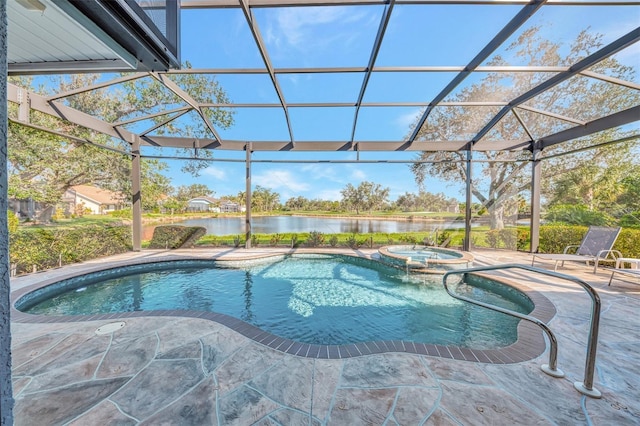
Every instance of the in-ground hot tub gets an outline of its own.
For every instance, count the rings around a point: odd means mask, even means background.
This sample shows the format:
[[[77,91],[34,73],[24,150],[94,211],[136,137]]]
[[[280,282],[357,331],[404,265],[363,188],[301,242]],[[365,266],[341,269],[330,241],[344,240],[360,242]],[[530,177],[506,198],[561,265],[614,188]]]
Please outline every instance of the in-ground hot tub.
[[[379,250],[381,261],[394,266],[405,268],[407,267],[413,270],[430,273],[443,273],[448,270],[469,268],[473,266],[473,256],[469,253],[447,248],[431,247],[420,245],[393,245],[381,247]]]

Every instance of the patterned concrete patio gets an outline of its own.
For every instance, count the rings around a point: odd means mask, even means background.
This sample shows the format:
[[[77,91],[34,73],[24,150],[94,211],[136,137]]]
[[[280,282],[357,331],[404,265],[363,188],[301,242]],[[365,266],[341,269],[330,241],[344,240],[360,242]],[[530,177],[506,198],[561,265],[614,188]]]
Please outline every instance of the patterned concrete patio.
[[[511,280],[521,282],[550,298],[558,312],[549,324],[559,339],[559,366],[567,376],[557,380],[541,372],[540,365],[548,361],[548,351],[533,359],[516,362],[474,362],[454,359],[453,350],[435,356],[422,354],[404,347],[385,348],[377,353],[331,359],[327,357],[294,355],[257,342],[217,322],[206,319],[180,316],[141,316],[119,319],[117,315],[81,322],[32,322],[16,313],[12,324],[14,393],[16,398],[15,419],[17,425],[69,424],[74,425],[116,424],[331,425],[386,424],[390,425],[581,424],[612,425],[637,424],[640,413],[640,282],[617,280],[608,288],[610,273],[602,269],[595,275],[584,265],[572,264],[561,270],[595,285],[603,302],[595,385],[602,393],[602,399],[584,397],[574,389],[573,382],[583,380],[590,307],[589,297],[574,284],[554,280],[548,285],[541,276],[518,270],[500,273]],[[12,279],[12,291],[15,295],[31,285],[63,276],[99,268],[108,263],[157,258],[168,255],[162,251],[145,251],[112,257]],[[267,253],[270,249],[239,250],[172,250],[181,256],[236,258]],[[509,263],[531,264],[527,254],[475,252],[476,266]],[[98,327],[121,321],[126,325],[112,332],[96,334]],[[376,252],[363,250],[356,255],[369,256]]]

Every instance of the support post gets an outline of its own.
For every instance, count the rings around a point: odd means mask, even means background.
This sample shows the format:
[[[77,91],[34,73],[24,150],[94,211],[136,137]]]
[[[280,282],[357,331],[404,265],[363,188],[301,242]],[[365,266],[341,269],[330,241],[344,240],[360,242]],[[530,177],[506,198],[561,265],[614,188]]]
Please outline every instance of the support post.
[[[252,234],[251,225],[251,164],[252,144],[248,142],[245,147],[246,153],[246,181],[245,204],[246,209],[245,214],[245,249],[251,249],[251,238]]]
[[[141,251],[142,227],[141,188],[141,168],[140,145],[140,141],[138,136],[133,136],[133,140],[131,144],[132,158],[131,178],[132,184],[132,235],[133,251]]]
[[[539,156],[541,151],[536,148],[533,151],[531,185],[531,204],[530,233],[530,253],[537,253],[539,246],[540,220],[540,215],[541,211],[540,206],[541,182],[541,167],[542,165]]]
[[[25,123],[30,123],[30,100],[28,91],[22,88],[18,88],[18,93],[19,106],[18,115],[18,120]]]
[[[8,70],[7,59],[7,2],[3,1],[0,5],[0,135],[0,425],[8,426],[13,424],[13,408],[14,404],[11,377],[12,366],[11,357],[10,299],[9,239],[8,234],[8,180],[7,133],[8,129],[7,90],[7,74]]]
[[[464,251],[470,251],[471,247],[471,228],[472,210],[471,206],[472,200],[472,178],[471,180],[472,172],[472,151],[467,149],[466,168],[466,185],[465,192],[466,196],[465,198],[466,202],[465,211],[465,234],[463,248]]]

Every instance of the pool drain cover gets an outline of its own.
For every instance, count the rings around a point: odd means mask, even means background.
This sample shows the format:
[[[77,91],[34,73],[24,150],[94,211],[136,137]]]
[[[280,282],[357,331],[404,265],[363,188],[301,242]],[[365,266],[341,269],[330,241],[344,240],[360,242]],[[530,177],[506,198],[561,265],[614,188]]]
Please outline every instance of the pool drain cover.
[[[98,335],[103,335],[112,333],[118,330],[119,330],[125,326],[125,322],[113,322],[115,323],[110,323],[102,326],[97,329],[96,329],[95,333]]]

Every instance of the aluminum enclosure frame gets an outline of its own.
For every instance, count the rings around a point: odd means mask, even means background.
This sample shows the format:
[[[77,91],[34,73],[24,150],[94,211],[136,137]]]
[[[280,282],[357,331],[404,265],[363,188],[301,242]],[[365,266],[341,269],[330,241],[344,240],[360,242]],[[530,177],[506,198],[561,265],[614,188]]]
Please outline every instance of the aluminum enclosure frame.
[[[506,2],[459,0],[277,0],[273,1],[251,0],[182,0],[180,8],[185,9],[217,9],[236,8],[242,12],[264,66],[260,68],[230,68],[173,70],[135,73],[91,86],[47,97],[32,93],[13,85],[8,86],[8,101],[18,103],[23,112],[19,120],[29,126],[29,110],[38,111],[130,143],[132,158],[142,158],[137,145],[172,148],[188,148],[196,150],[221,150],[246,151],[247,170],[250,170],[251,153],[268,151],[315,152],[331,151],[356,152],[358,162],[361,152],[431,151],[454,152],[467,151],[467,172],[471,175],[472,151],[514,151],[529,152],[526,156],[538,171],[533,176],[532,209],[539,212],[539,177],[539,163],[545,159],[545,149],[585,136],[638,121],[640,117],[640,105],[588,121],[532,108],[524,103],[577,75],[640,91],[640,85],[593,72],[589,68],[640,41],[640,26],[618,38],[576,63],[565,66],[486,66],[482,65],[503,43],[542,8],[556,5],[594,7],[612,4],[604,1],[583,2],[579,1],[513,0],[509,4],[522,6],[519,12],[464,66],[376,66],[376,60],[395,6],[400,5],[498,5]],[[366,67],[327,67],[275,68],[253,12],[256,8],[323,6],[348,6],[353,5],[379,5],[383,10]],[[118,123],[109,123],[68,107],[64,103],[64,98],[140,78],[152,78],[183,101],[184,105],[171,110],[138,116]],[[277,96],[278,103],[232,103],[198,102],[170,79],[177,74],[267,75]],[[225,139],[203,111],[207,108],[251,108],[282,109],[289,139],[268,141]],[[395,72],[438,73],[455,73],[455,77],[429,102],[364,102],[370,77],[375,73],[391,73]],[[444,100],[473,72],[508,73],[548,72],[556,74],[521,95],[506,101],[452,102]],[[359,73],[363,78],[356,102],[287,102],[279,78],[291,74],[324,74],[328,73]],[[423,140],[418,137],[419,132],[435,107],[465,107],[488,106],[499,107],[498,112],[472,138],[459,140]],[[331,140],[302,141],[295,139],[289,112],[293,108],[354,108],[350,137],[341,141]],[[364,107],[403,107],[424,107],[423,112],[410,135],[401,140],[359,140],[355,138],[360,109]],[[153,131],[176,120],[188,112],[195,112],[212,137],[203,138],[152,135]],[[521,117],[525,111],[570,123],[570,128],[535,138]],[[508,114],[514,115],[529,140],[493,140],[487,143],[482,139]],[[127,130],[126,125],[158,117],[164,118],[157,124],[138,133]],[[539,218],[532,218],[531,230],[538,232],[539,228]],[[640,5],[640,1],[616,1],[617,5]],[[469,177],[466,182],[468,199],[471,182]],[[465,249],[469,249],[469,238],[465,238]],[[536,234],[531,241],[539,241]],[[467,227],[471,220],[466,217]]]

